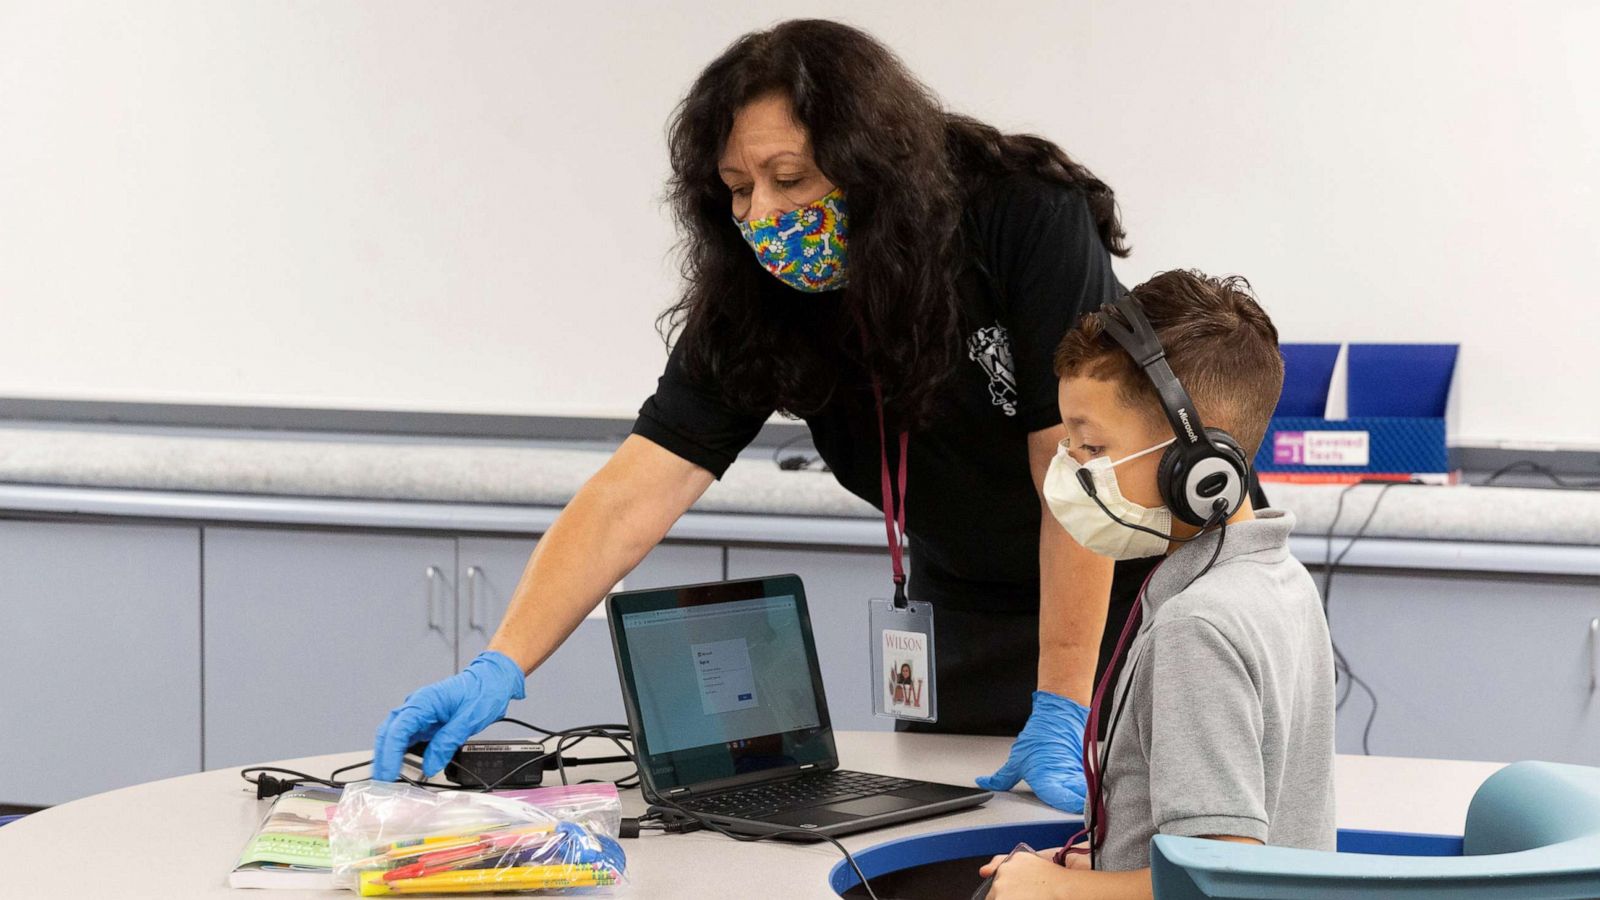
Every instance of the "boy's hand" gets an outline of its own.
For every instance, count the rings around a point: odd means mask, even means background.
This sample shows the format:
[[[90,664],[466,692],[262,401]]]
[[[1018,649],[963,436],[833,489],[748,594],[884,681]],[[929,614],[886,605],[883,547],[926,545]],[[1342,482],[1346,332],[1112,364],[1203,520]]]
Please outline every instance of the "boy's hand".
[[[995,774],[976,779],[977,785],[985,790],[1008,791],[1024,778],[1038,797],[1049,805],[1066,812],[1079,813],[1083,811],[1086,792],[1082,761],[1082,742],[1089,709],[1068,698],[1043,691],[1033,693],[1033,710],[1024,728],[1014,743],[1006,763]]]
[[[1066,870],[1041,854],[1021,853],[1008,858],[1003,855],[994,857],[991,862],[981,868],[979,874],[983,877],[995,876],[987,896],[988,900],[1051,900],[1065,895]]]

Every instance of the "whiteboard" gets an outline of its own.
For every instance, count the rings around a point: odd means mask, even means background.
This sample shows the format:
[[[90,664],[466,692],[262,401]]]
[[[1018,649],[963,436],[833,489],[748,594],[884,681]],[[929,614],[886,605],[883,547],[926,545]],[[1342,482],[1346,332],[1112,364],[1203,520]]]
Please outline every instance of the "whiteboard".
[[[676,293],[675,233],[664,203],[666,120],[697,71],[740,33],[773,22],[773,6],[730,1],[657,3],[195,2],[96,3],[0,0],[0,397],[543,415],[632,416],[666,357],[653,320]],[[1600,4],[1172,2],[1088,2],[812,2],[803,13],[841,18],[879,35],[954,109],[1055,139],[1117,189],[1135,254],[1117,266],[1125,284],[1174,266],[1248,275],[1288,340],[1461,341],[1456,443],[1600,447],[1600,424],[1572,413],[1600,391],[1593,355],[1600,343],[1600,53]]]

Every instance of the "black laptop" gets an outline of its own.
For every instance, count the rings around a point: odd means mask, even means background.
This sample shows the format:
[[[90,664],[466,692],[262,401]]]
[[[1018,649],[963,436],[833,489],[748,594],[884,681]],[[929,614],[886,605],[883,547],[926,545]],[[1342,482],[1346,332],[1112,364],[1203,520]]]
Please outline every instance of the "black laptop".
[[[734,831],[756,834],[795,829],[838,835],[979,805],[992,795],[982,790],[840,769],[803,588],[795,574],[763,578],[618,593],[608,597],[609,622],[645,797],[658,805],[664,798]]]

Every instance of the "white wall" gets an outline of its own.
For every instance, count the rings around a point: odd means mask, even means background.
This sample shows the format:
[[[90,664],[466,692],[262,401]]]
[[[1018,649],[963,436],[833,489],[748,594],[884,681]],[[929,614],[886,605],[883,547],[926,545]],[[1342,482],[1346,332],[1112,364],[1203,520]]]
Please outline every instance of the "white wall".
[[[1055,138],[1117,188],[1136,254],[1118,267],[1127,283],[1182,265],[1249,275],[1288,340],[1460,340],[1459,441],[1600,445],[1600,425],[1569,412],[1600,391],[1600,371],[1589,362],[1600,341],[1600,174],[1600,6],[1578,0],[1545,3],[1015,2],[811,3],[789,10],[731,0],[658,4],[149,2],[96,4],[0,0],[0,396],[626,416],[650,390],[664,353],[651,320],[674,296],[673,231],[663,205],[664,121],[696,72],[736,35],[785,13],[839,16],[879,34],[954,108]]]

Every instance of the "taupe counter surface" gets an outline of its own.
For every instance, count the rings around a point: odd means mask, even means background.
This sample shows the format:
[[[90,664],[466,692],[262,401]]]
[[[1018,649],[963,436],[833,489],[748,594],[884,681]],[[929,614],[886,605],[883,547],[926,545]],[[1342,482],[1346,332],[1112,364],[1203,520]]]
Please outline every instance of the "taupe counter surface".
[[[377,501],[370,524],[379,525],[386,507],[397,527],[422,527],[431,510],[435,527],[448,528],[469,521],[520,528],[548,520],[610,456],[605,448],[530,442],[235,432],[53,427],[37,424],[0,427],[0,510],[71,511],[91,496],[103,505],[121,502],[124,514],[239,519],[245,506],[278,510],[268,520],[291,520],[295,506],[310,524],[333,507]],[[1364,538],[1583,547],[1600,546],[1600,493],[1500,487],[1362,486],[1350,492],[1339,509],[1340,486],[1273,484],[1267,487],[1273,504],[1296,512],[1298,536],[1351,535],[1361,528]],[[694,507],[695,514],[814,520],[824,527],[799,542],[833,535],[832,543],[853,543],[869,534],[878,511],[820,471],[780,471],[767,452],[756,450],[743,455]],[[774,539],[758,526],[754,540]]]

